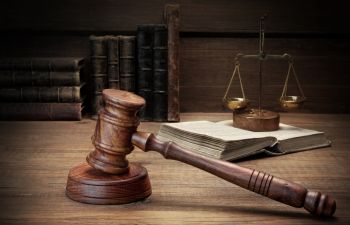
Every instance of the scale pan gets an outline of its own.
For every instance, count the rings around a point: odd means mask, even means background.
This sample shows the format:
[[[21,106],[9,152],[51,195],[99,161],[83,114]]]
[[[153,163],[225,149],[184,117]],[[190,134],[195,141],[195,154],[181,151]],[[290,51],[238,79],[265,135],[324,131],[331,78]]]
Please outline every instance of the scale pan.
[[[282,108],[289,109],[296,109],[300,107],[306,100],[306,98],[301,96],[285,96],[280,100],[281,106]]]
[[[224,103],[225,107],[226,107],[231,110],[237,110],[246,108],[249,104],[249,100],[244,98],[226,98],[228,99],[224,99]]]

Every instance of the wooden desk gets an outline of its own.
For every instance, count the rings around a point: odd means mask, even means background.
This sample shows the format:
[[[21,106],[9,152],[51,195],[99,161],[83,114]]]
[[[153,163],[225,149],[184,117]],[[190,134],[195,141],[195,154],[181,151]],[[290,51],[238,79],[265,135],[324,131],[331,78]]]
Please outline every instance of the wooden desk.
[[[0,122],[0,224],[198,224],[335,224],[350,224],[350,151],[350,115],[282,114],[281,119],[283,123],[324,131],[334,143],[332,147],[269,158],[252,159],[239,162],[238,164],[268,172],[279,177],[286,178],[304,185],[309,188],[332,194],[337,201],[337,210],[333,219],[326,220],[315,218],[302,209],[295,209],[250,192],[190,166],[175,161],[165,160],[155,152],[146,153],[136,150],[128,157],[129,161],[141,163],[148,169],[154,193],[146,201],[125,205],[91,205],[74,202],[65,196],[66,177],[71,167],[84,161],[92,146],[90,138],[94,130],[95,121],[88,119],[78,122]],[[181,114],[183,121],[204,119],[215,121],[232,118],[230,114],[192,114]],[[138,130],[157,132],[159,123],[142,123]]]

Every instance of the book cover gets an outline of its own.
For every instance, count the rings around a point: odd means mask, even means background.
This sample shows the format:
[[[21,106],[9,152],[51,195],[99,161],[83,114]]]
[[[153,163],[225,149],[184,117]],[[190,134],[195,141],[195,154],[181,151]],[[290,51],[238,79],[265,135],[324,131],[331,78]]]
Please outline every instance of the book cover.
[[[42,71],[78,71],[84,63],[84,58],[60,57],[55,57],[39,58],[33,57],[35,58],[0,58],[0,70],[13,70],[11,71],[20,70],[25,70],[34,71],[38,70]]]
[[[80,90],[80,86],[75,86],[73,87],[30,87],[8,88],[0,88],[0,102],[81,102]]]
[[[120,68],[119,67],[120,63],[119,56],[119,37],[117,36],[108,36],[107,39],[107,70],[108,84],[108,88],[115,89],[120,89],[120,81],[119,72]]]
[[[167,111],[168,107],[167,106],[168,98],[167,94],[168,88],[168,66],[167,61],[168,57],[167,44],[167,29],[165,25],[154,25],[153,52],[153,102],[153,121],[167,121]]]
[[[137,93],[146,100],[146,106],[140,110],[139,115],[140,119],[144,121],[151,121],[153,117],[153,101],[152,97],[153,85],[153,41],[154,25],[137,25],[137,64],[138,62],[137,71]]]
[[[92,91],[91,95],[91,110],[93,115],[96,115],[98,113],[99,109],[103,107],[102,90],[108,87],[107,70],[107,42],[105,36],[100,37],[96,36],[90,36],[90,45],[91,73],[91,87]]]
[[[0,70],[0,87],[9,87],[32,86],[80,86],[80,71],[42,71],[38,70],[34,71],[28,70]]]
[[[131,92],[135,92],[135,36],[119,36],[119,47],[120,53],[119,51],[120,71],[119,69],[120,77],[120,89],[123,90]]]
[[[81,120],[82,103],[0,103],[0,120]]]

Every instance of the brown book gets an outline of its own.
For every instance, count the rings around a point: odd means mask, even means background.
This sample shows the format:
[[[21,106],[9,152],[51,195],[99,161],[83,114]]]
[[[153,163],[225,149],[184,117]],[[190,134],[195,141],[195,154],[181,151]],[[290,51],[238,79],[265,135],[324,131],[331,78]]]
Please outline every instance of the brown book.
[[[139,114],[141,121],[151,121],[153,118],[153,96],[152,98],[153,92],[153,45],[154,25],[149,25],[138,25],[137,28],[137,89],[137,93],[146,100],[146,105],[140,110]]]
[[[80,67],[82,66],[84,62],[83,58],[60,57],[58,58],[50,57],[45,58],[0,58],[0,70],[25,70],[34,71],[38,70],[49,71],[79,71]]]
[[[81,120],[82,103],[0,103],[0,120]]]
[[[30,87],[10,88],[6,88],[0,89],[0,102],[81,102],[80,93],[80,86],[76,86],[74,87]]]
[[[167,109],[168,111],[167,105],[168,97],[167,99],[168,80],[167,82],[168,74],[168,68],[167,61],[168,57],[167,50],[167,30],[166,25],[159,24],[154,26],[153,51],[153,110],[152,116],[154,121],[167,121]]]
[[[120,88],[121,90],[125,90],[131,92],[135,92],[135,36],[119,36],[119,58],[120,66],[119,70],[120,76]]]
[[[117,36],[108,36],[107,39],[107,72],[108,84],[108,88],[116,89],[120,89],[119,68],[119,37]]]
[[[92,113],[97,114],[99,110],[103,105],[102,94],[102,90],[106,88],[118,89],[135,92],[135,36],[110,36],[90,36],[90,41],[92,72]]]
[[[180,40],[179,33],[180,28],[179,5],[172,5],[170,4],[165,6],[165,19],[167,24],[168,32],[168,104],[168,115],[168,121],[172,121],[175,122],[180,121],[180,117],[179,90],[179,51]]]
[[[90,44],[91,66],[91,81],[92,85],[91,87],[92,91],[91,96],[91,110],[93,115],[96,115],[101,107],[103,106],[102,94],[102,90],[108,87],[107,78],[107,42],[105,36],[100,37],[94,36],[90,36]]]
[[[20,70],[0,70],[0,87],[9,87],[32,86],[80,86],[80,72],[78,71],[48,71],[42,71]]]

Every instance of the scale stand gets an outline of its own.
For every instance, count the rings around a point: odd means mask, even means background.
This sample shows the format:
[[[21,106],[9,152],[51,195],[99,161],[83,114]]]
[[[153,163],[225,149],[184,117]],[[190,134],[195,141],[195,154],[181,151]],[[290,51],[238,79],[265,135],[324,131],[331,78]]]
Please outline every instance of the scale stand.
[[[259,53],[256,55],[237,54],[235,58],[235,68],[227,89],[223,98],[224,105],[233,111],[233,125],[239,128],[252,131],[271,131],[278,130],[279,128],[280,117],[278,113],[262,109],[262,65],[264,60],[287,60],[289,63],[288,71],[280,100],[281,106],[286,109],[296,109],[306,100],[293,66],[293,59],[289,54],[277,55],[272,55],[264,53],[264,22],[265,18],[264,16],[260,18],[259,47]],[[255,59],[259,61],[259,91],[258,108],[246,109],[250,102],[245,96],[239,68],[240,68],[240,59]],[[228,98],[227,95],[231,86],[234,77],[237,72],[241,88],[242,97]],[[297,83],[300,94],[300,96],[287,96],[287,88],[289,79],[291,72],[292,72]]]

